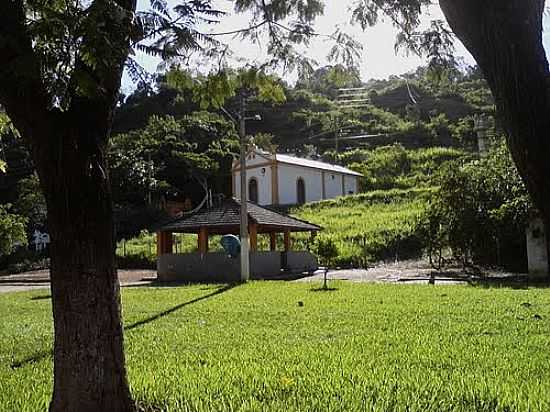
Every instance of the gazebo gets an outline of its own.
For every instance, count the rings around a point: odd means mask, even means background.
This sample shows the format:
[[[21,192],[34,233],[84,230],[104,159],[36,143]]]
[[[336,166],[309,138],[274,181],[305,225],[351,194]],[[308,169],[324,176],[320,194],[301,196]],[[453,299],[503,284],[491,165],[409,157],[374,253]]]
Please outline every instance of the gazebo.
[[[179,217],[160,226],[157,230],[157,266],[158,278],[162,281],[234,281],[240,279],[240,257],[232,258],[223,253],[209,252],[209,236],[231,234],[238,235],[240,226],[240,202],[234,199],[229,199],[210,207],[205,207],[193,214]],[[259,206],[248,201],[248,224],[250,243],[250,270],[252,278],[266,278],[279,276],[282,270],[293,272],[312,272],[318,269],[317,259],[308,251],[292,251],[291,232],[309,232],[314,236],[322,227]],[[197,234],[197,253],[173,254],[173,233]],[[258,251],[258,234],[269,234],[270,242],[269,251]],[[277,251],[277,237],[280,233],[284,237],[284,251]]]

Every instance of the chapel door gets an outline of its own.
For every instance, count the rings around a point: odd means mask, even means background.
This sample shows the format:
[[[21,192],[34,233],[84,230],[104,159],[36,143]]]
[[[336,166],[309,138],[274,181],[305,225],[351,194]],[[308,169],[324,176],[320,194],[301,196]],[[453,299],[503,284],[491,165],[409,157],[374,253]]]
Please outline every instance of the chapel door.
[[[298,178],[296,186],[297,196],[297,204],[305,204],[306,200],[306,196],[305,183],[303,179],[302,178]]]
[[[254,203],[258,203],[258,183],[256,179],[252,177],[249,181],[249,201]]]

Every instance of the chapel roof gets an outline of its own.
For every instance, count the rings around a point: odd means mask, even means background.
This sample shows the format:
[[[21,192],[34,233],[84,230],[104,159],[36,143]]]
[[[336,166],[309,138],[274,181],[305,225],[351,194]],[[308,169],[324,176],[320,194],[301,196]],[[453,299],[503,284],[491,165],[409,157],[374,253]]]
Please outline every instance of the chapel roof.
[[[193,214],[181,216],[159,226],[155,231],[165,231],[185,233],[196,233],[202,228],[207,227],[209,234],[238,234],[240,225],[240,201],[233,198],[224,201],[217,205],[210,207],[205,207]],[[286,230],[293,232],[305,232],[318,231],[322,229],[320,226],[267,209],[251,202],[247,202],[247,207],[249,222],[258,224],[258,233],[282,232]]]
[[[325,170],[332,172],[349,175],[358,176],[362,176],[362,174],[345,167],[315,160],[303,158],[301,158],[283,154],[276,154],[275,158],[278,162],[288,164],[318,169]]]
[[[261,149],[257,148],[250,151],[264,158],[269,161],[275,160],[280,163],[304,167],[327,171],[342,174],[361,177],[362,174],[345,167],[316,160],[298,157],[285,154],[274,153],[270,153]],[[233,164],[233,170],[238,170],[240,166],[237,159]],[[250,166],[254,168],[254,165]]]

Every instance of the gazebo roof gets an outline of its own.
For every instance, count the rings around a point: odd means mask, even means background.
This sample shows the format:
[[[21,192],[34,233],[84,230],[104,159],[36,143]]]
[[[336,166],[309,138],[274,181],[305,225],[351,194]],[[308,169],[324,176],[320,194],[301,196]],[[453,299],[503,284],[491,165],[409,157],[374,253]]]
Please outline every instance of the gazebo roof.
[[[206,207],[193,214],[176,218],[161,225],[155,231],[168,232],[191,233],[198,233],[201,228],[207,228],[210,234],[238,234],[240,225],[240,202],[235,199],[230,199],[224,201],[219,205],[208,208]],[[247,202],[249,223],[254,223],[258,225],[257,232],[261,233],[282,232],[286,231],[297,232],[308,232],[321,230],[320,226],[263,208],[253,203]]]

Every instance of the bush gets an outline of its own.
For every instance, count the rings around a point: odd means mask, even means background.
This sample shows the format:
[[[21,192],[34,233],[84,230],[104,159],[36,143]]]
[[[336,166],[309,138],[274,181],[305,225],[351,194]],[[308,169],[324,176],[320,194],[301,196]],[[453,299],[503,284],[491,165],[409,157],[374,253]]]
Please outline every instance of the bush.
[[[4,257],[0,266],[6,269],[8,273],[12,273],[12,274],[38,270],[49,269],[50,265],[50,261],[47,250],[39,252],[25,248],[27,247],[18,247],[9,255]]]
[[[502,266],[512,270],[520,270],[526,268],[525,237],[525,226],[531,204],[527,193],[503,141],[486,157],[468,163],[464,165],[456,164],[446,167],[437,180],[440,189],[435,192],[429,206],[421,218],[421,230],[429,252],[436,255],[437,261],[443,247],[450,247],[453,256],[465,266],[481,264]]]
[[[333,265],[363,267],[373,262],[388,259],[401,259],[415,257],[421,255],[423,247],[422,239],[418,234],[418,220],[426,205],[430,189],[380,191],[335,199],[309,204],[291,212],[299,217],[320,225],[323,229],[322,239],[330,238],[337,248],[339,253],[333,261]],[[308,244],[308,238],[296,236],[297,247],[306,248]]]
[[[122,256],[117,256],[117,265],[118,269],[156,269],[156,259],[144,253],[139,253],[141,254],[137,254]]]
[[[14,251],[16,246],[21,245],[26,245],[27,241],[25,229],[27,220],[23,217],[15,214],[10,213],[11,205],[0,205],[0,256],[5,256],[10,254]]]

